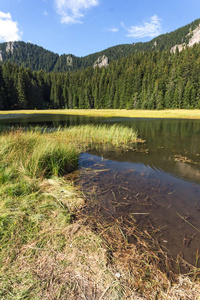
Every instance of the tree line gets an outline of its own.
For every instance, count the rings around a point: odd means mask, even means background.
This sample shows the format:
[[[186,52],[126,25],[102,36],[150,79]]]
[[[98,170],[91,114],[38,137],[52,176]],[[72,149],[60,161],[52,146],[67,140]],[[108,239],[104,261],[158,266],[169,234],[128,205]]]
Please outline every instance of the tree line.
[[[188,108],[186,109],[200,108],[200,45],[195,44],[192,48],[187,48],[179,53],[178,48],[174,54],[168,50],[158,51],[153,50],[148,52],[139,51],[129,56],[110,62],[108,67],[97,68],[89,67],[82,70],[58,73],[42,71],[31,71],[31,69],[17,66],[9,61],[0,66],[0,110],[21,109],[42,109],[46,108],[85,109],[116,108],[123,109],[153,109],[176,108]]]

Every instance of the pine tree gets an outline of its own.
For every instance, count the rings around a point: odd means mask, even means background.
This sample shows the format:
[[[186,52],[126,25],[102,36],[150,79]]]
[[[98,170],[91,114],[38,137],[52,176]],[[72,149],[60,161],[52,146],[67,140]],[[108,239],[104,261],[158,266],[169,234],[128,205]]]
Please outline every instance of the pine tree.
[[[18,82],[17,86],[18,98],[18,103],[17,105],[18,109],[26,109],[28,106],[27,92],[26,85],[26,80],[25,75],[22,68],[18,74]]]
[[[5,89],[3,76],[2,72],[2,68],[0,65],[0,110],[3,110],[5,106]]]

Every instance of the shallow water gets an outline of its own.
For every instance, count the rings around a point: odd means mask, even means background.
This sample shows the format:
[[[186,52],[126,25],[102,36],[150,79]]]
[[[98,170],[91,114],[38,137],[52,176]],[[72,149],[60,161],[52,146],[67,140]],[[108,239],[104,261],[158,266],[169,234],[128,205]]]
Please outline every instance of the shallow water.
[[[187,182],[168,173],[159,171],[141,163],[120,162],[105,159],[96,155],[82,154],[80,158],[80,162],[83,169],[80,182],[81,181],[84,192],[88,194],[88,199],[98,199],[98,210],[102,215],[111,219],[122,218],[126,219],[131,215],[135,218],[140,229],[145,227],[149,229],[149,224],[154,230],[159,229],[153,237],[158,239],[161,245],[172,254],[174,259],[179,255],[192,264],[195,264],[197,250],[200,245],[200,205],[200,186],[189,181]]]
[[[194,265],[196,261],[197,250],[200,246],[200,147],[200,120],[141,119],[119,118],[90,118],[78,116],[48,115],[36,116],[22,115],[18,116],[4,117],[0,123],[5,124],[17,124],[22,126],[35,125],[44,125],[52,127],[101,122],[112,124],[126,125],[135,128],[138,132],[140,138],[146,140],[145,144],[138,144],[137,149],[119,153],[111,151],[105,153],[94,151],[81,154],[79,162],[82,171],[80,181],[85,191],[94,198],[94,196],[98,199],[100,213],[106,217],[117,218],[121,216],[125,218],[131,214],[141,226],[148,224],[158,229],[156,236],[161,244],[172,253],[174,258],[179,255]]]

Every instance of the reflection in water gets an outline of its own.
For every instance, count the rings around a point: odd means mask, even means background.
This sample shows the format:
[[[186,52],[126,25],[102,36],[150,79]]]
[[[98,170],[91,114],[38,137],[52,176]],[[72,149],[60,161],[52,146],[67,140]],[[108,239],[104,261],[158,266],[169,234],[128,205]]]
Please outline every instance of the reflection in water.
[[[152,119],[115,118],[95,118],[83,116],[73,116],[45,114],[44,115],[34,114],[30,115],[22,114],[17,115],[13,114],[9,115],[0,115],[0,124],[7,125],[31,126],[39,125],[51,127],[81,125],[79,124],[98,123],[103,122],[108,124],[115,123],[128,126],[133,127],[138,131],[139,135],[142,139],[146,140],[146,144],[141,146],[149,150],[141,152],[141,148],[138,144],[138,152],[132,151],[127,152],[122,155],[111,152],[104,154],[108,159],[124,162],[141,163],[146,167],[150,166],[152,169],[166,173],[169,173],[175,176],[191,182],[200,183],[200,157],[199,153],[200,145],[200,120]],[[177,162],[176,157],[181,156],[188,158],[192,163]],[[92,152],[93,153],[99,155],[102,153]]]
[[[113,123],[134,127],[138,132],[140,138],[146,140],[146,144],[138,145],[136,149],[121,153],[111,151],[104,153],[94,151],[80,156],[80,168],[84,166],[81,177],[83,188],[93,196],[98,196],[102,214],[114,217],[125,216],[131,213],[149,213],[143,216],[136,217],[138,224],[151,222],[155,228],[159,228],[158,235],[159,242],[172,252],[175,257],[178,253],[191,263],[195,262],[197,250],[200,244],[200,152],[200,120],[177,120],[114,118],[91,118],[80,116],[50,115],[14,115],[10,117],[6,116],[0,116],[0,124],[12,124],[24,126],[33,125],[40,125],[52,127],[77,125],[82,124],[103,122],[109,124]],[[84,174],[85,167],[95,171],[94,175],[88,170]],[[107,171],[97,172],[101,167]],[[185,160],[176,160],[184,156]]]
[[[183,178],[186,178],[190,180],[190,181],[194,181],[199,182],[200,176],[200,168],[199,164],[198,166],[190,164],[189,164],[182,162],[178,162],[180,163],[176,163],[176,169],[178,170],[179,174],[181,174]]]
[[[185,180],[192,181],[196,183],[200,183],[200,175],[198,175],[200,170],[200,157],[199,153],[200,147],[200,120],[175,120],[163,119],[165,120],[157,119],[129,119],[126,121],[123,117],[122,121],[118,117],[118,124],[122,124],[136,128],[140,137],[147,141],[145,146],[148,150],[148,154],[144,153],[137,153],[137,154],[130,152],[118,157],[115,155],[114,160],[133,162],[136,163],[142,163],[146,166],[150,166],[155,169],[172,174]],[[180,169],[180,163],[175,162],[177,155],[183,156],[192,161],[192,163],[182,163]],[[190,172],[185,171],[189,165]],[[106,156],[110,159],[112,159],[112,155]],[[192,175],[194,171],[195,176]],[[112,122],[114,122],[113,118]]]
[[[94,123],[98,122],[100,118],[91,118],[83,116],[74,115],[70,116],[63,115],[43,114],[29,114],[31,115],[23,114],[11,114],[7,115],[0,115],[0,125],[6,125],[10,126],[11,125],[24,127],[31,126],[43,126],[52,127],[56,128],[60,126],[73,126],[83,124]]]
[[[154,170],[150,167],[140,163],[119,162],[105,159],[99,156],[86,154],[82,154],[80,158],[80,165],[82,169],[80,180],[84,191],[88,195],[88,200],[91,207],[93,199],[98,199],[98,206],[96,210],[101,212],[102,215],[110,219],[122,218],[126,219],[132,215],[137,220],[137,225],[143,230],[146,228],[154,228],[154,235],[165,250],[169,250],[175,259],[179,255],[191,264],[195,264],[197,251],[200,243],[200,190],[199,185],[184,181],[169,174]]]

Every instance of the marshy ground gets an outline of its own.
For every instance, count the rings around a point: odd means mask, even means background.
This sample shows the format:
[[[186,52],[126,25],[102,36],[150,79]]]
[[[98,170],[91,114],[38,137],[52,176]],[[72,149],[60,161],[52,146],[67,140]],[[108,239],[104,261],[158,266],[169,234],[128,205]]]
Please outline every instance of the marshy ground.
[[[200,119],[200,109],[175,109],[153,110],[148,110],[136,109],[132,110],[118,109],[65,109],[52,109],[50,110],[24,110],[4,111],[0,111],[0,115],[17,114],[56,114],[73,115],[77,115],[97,117],[120,117],[141,118],[171,118],[196,119]]]
[[[190,270],[183,276],[174,271],[173,259],[166,253],[148,229],[139,227],[136,218],[110,218],[108,209],[108,215],[100,210],[97,193],[93,179],[93,192],[83,193],[82,184],[76,185],[79,171],[75,171],[78,167],[78,156],[81,152],[92,148],[117,149],[121,151],[135,146],[138,140],[134,130],[127,127],[115,126],[91,126],[81,126],[53,132],[48,132],[37,130],[26,131],[20,130],[2,131],[0,138],[1,147],[0,154],[0,199],[0,238],[1,242],[0,255],[0,299],[199,299],[200,290],[199,277],[200,270],[194,266],[186,266]],[[86,179],[96,176],[105,171],[98,167],[98,171],[84,169]],[[129,240],[127,236],[133,236],[134,240]]]

